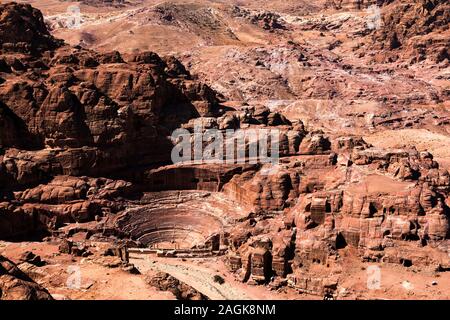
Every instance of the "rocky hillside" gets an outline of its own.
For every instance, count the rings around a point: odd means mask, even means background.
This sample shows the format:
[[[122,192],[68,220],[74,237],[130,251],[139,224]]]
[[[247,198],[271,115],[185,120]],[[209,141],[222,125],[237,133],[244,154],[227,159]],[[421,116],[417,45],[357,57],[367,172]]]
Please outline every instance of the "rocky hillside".
[[[0,300],[53,300],[52,296],[50,295],[48,291],[36,283],[24,273],[10,260],[0,255]]]
[[[28,53],[34,53],[54,49],[61,45],[62,41],[54,38],[50,35],[44,23],[44,19],[40,11],[28,5],[21,5],[14,3],[0,6],[0,45],[3,51],[21,52]]]
[[[116,12],[73,33],[91,32],[96,40],[104,29],[115,36],[88,45],[84,42],[68,44],[51,34],[40,11],[26,4],[0,4],[0,240],[31,241],[47,249],[53,245],[66,262],[95,255],[96,260],[114,256],[115,262],[102,262],[102,266],[124,267],[129,272],[138,273],[129,263],[128,249],[138,256],[144,247],[159,258],[208,258],[214,267],[246,284],[260,284],[289,291],[296,298],[299,293],[330,298],[360,298],[369,295],[353,277],[368,262],[403,270],[446,277],[450,268],[450,179],[447,149],[434,147],[450,135],[448,68],[447,50],[448,14],[446,1],[421,2],[383,1],[383,27],[374,30],[367,26],[365,6],[372,2],[356,1],[357,9],[334,8],[305,16],[255,9],[254,4],[245,7],[206,3],[162,3]],[[170,156],[174,143],[169,137],[174,129],[185,128],[192,139],[196,119],[204,129],[227,130],[276,129],[280,143],[280,163],[274,166],[260,163],[194,163],[172,164]],[[17,271],[10,261],[0,258],[0,293],[8,294],[11,282],[25,285],[25,298],[51,297]],[[143,50],[154,45],[169,51],[181,45],[176,57]],[[171,280],[191,286],[189,274],[202,277],[189,271],[188,263],[182,268],[186,281]],[[125,53],[109,49],[109,45],[130,49]],[[424,40],[426,44],[423,60],[418,49]],[[63,25],[52,32],[67,35]],[[203,297],[202,289],[194,286],[196,297]],[[428,141],[417,144],[425,130]],[[248,150],[253,143],[247,138],[243,149]],[[98,243],[112,245],[106,252]],[[441,153],[434,157],[431,146]],[[174,265],[166,271],[176,273]],[[400,138],[407,132],[410,140]],[[210,286],[211,279],[200,284]],[[236,142],[231,137],[224,144]],[[46,21],[58,22],[54,16]]]
[[[102,54],[76,47],[70,47],[49,35],[39,11],[28,5],[8,4],[1,6],[0,31],[9,36],[2,38],[0,61],[0,133],[2,152],[0,156],[0,179],[3,214],[0,225],[2,238],[25,233],[31,228],[39,229],[39,223],[27,224],[38,208],[24,209],[13,190],[25,190],[47,182],[57,175],[133,177],[139,169],[169,163],[172,144],[167,138],[172,130],[193,117],[217,115],[219,106],[214,92],[207,86],[194,80],[176,59],[169,57],[162,59],[156,53],[148,52],[122,57],[117,51]],[[63,181],[60,189],[44,202],[54,205],[60,204],[69,199],[86,199],[86,192],[73,194],[67,188],[73,182]],[[90,204],[75,204],[77,208],[85,207],[87,216],[93,217]],[[28,32],[14,32],[16,25],[25,28]],[[36,193],[28,200],[40,202]],[[79,215],[71,210],[73,204],[66,207],[68,213]],[[30,24],[16,24],[11,21],[25,21]],[[74,180],[75,186],[80,187],[80,181]]]
[[[372,37],[373,44],[375,48],[388,51],[386,54],[392,56],[389,51],[396,50],[393,52],[404,58],[409,58],[413,62],[419,62],[428,59],[436,63],[440,63],[450,59],[450,49],[449,30],[448,26],[450,22],[450,4],[444,0],[421,0],[419,1],[394,1],[383,8],[383,21],[382,28],[375,33]]]

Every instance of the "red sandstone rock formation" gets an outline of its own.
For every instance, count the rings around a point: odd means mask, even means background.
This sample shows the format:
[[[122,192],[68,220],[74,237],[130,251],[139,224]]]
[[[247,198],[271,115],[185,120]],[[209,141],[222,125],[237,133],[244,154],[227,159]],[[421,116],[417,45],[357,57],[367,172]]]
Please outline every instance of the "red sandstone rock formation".
[[[0,177],[3,217],[1,238],[7,238],[49,227],[55,228],[66,222],[91,220],[108,204],[97,200],[124,196],[130,188],[130,183],[105,179],[77,178],[70,176],[116,176],[131,177],[126,173],[140,167],[149,167],[169,162],[172,144],[167,137],[172,130],[193,117],[204,116],[218,116],[218,102],[213,91],[208,87],[192,79],[179,61],[172,57],[163,59],[151,51],[128,56],[124,60],[118,52],[100,54],[77,47],[71,48],[51,36],[47,30],[40,12],[28,5],[7,4],[0,6],[1,55],[0,61],[3,83],[0,88],[0,133],[2,152],[0,156]],[[52,178],[61,175],[69,175],[65,177]]]
[[[52,296],[50,295],[48,291],[36,283],[24,273],[10,260],[0,255],[0,300],[53,300]]]
[[[328,131],[316,130],[314,122],[306,124],[260,103],[235,103],[234,108],[221,106],[216,92],[198,80],[174,57],[162,58],[151,51],[122,55],[118,52],[102,53],[63,44],[49,34],[38,11],[26,5],[8,4],[0,7],[0,58],[0,239],[9,239],[42,237],[50,232],[71,234],[84,227],[70,228],[70,224],[95,221],[88,231],[111,236],[130,237],[137,245],[178,247],[229,253],[228,264],[241,280],[253,284],[289,285],[301,292],[330,296],[336,291],[340,277],[329,276],[329,269],[341,265],[340,249],[352,247],[362,260],[448,269],[450,176],[428,152],[420,152],[412,146],[395,149],[375,148],[359,137],[342,135],[338,125]],[[182,127],[193,133],[193,119],[200,120],[205,129],[280,129],[280,163],[274,166],[263,164],[169,164],[173,143],[168,137],[173,129]],[[365,82],[354,92],[347,89],[359,79],[350,77],[350,72],[331,72],[331,65],[342,71],[349,69],[329,51],[326,55],[293,43],[266,49],[248,48],[247,55],[238,53],[233,57],[247,63],[256,57],[258,66],[278,70],[280,61],[290,61],[310,75],[301,76],[301,86],[295,87],[297,77],[286,79],[291,86],[289,95],[311,99],[381,99],[378,81]],[[432,38],[429,54],[446,41],[433,38],[448,25],[446,3],[439,1],[403,5],[395,1],[382,10],[404,10],[404,15],[386,16],[384,28],[369,35],[382,46],[369,44],[371,50],[408,57],[408,50],[416,45],[416,35]],[[425,115],[416,110],[406,115],[394,107],[391,115],[380,113],[372,126],[389,126],[395,123],[428,121],[432,115]],[[410,102],[425,103],[446,98],[446,92],[412,97],[407,87],[397,96],[397,87],[387,93],[399,105],[409,107]],[[266,13],[250,17],[252,22],[272,31],[284,28],[277,16]],[[187,14],[178,8],[158,6],[159,13],[167,18],[180,15],[192,22],[203,9]],[[338,26],[317,22],[301,25],[306,30],[342,28],[342,20]],[[201,192],[186,196],[177,190],[201,190],[221,194],[226,200]],[[367,113],[356,111],[350,104],[351,118],[362,118]],[[33,286],[25,292],[27,297],[41,297]],[[437,51],[436,63],[445,62],[446,52]],[[361,8],[365,1],[343,1]],[[245,19],[251,13],[238,11]],[[246,141],[246,153],[253,141]],[[248,93],[256,94],[250,86]]]
[[[43,17],[41,12],[30,5],[26,5],[14,3],[10,3],[1,6],[0,11],[0,45],[3,51],[19,52],[28,53],[32,52],[34,53],[41,52],[45,50],[54,49],[62,45],[62,41],[52,37],[45,26]],[[16,64],[21,64],[18,60]]]
[[[442,0],[425,1],[421,0],[413,1],[394,1],[383,8],[383,21],[381,29],[374,33],[372,37],[373,45],[376,49],[386,50],[384,52],[377,55],[377,59],[384,59],[380,56],[384,54],[385,61],[399,59],[397,58],[407,59],[413,63],[429,59],[435,63],[439,63],[450,60],[448,29],[448,25],[450,21],[450,6],[448,1]]]

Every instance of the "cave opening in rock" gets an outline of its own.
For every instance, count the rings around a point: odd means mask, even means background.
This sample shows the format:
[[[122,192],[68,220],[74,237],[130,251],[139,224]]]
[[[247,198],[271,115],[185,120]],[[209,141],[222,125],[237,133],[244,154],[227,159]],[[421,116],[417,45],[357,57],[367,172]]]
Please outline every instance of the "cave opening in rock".
[[[341,234],[343,233],[338,233],[337,237],[336,238],[336,249],[342,249],[346,247],[347,245],[347,243],[343,235]]]
[[[272,263],[273,258],[271,253],[269,252],[267,252],[264,257],[264,275],[266,282],[269,282],[273,274]]]
[[[405,267],[411,267],[413,264],[412,260],[408,259],[406,259],[402,258],[401,260],[400,258],[400,264],[401,264]]]

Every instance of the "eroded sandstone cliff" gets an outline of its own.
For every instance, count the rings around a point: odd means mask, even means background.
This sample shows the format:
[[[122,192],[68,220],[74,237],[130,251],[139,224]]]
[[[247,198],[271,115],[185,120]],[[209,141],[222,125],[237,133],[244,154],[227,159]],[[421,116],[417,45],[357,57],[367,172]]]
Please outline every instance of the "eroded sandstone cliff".
[[[274,287],[289,286],[300,292],[336,298],[341,283],[346,280],[345,265],[348,255],[364,261],[428,268],[436,272],[449,271],[450,228],[449,213],[450,174],[430,153],[409,145],[381,149],[368,143],[346,125],[335,124],[329,130],[321,123],[303,121],[297,110],[278,108],[268,101],[226,101],[210,87],[193,76],[177,58],[146,51],[124,54],[115,51],[106,53],[66,44],[49,33],[40,12],[29,5],[11,3],[0,6],[0,61],[0,240],[60,240],[65,254],[66,238],[120,243],[140,248],[164,258],[222,255],[238,279],[250,284],[268,284]],[[431,122],[445,132],[445,110],[424,111],[419,107],[410,110],[410,104],[434,106],[448,98],[448,92],[420,80],[397,87],[405,78],[391,79],[378,71],[354,68],[332,53],[335,47],[324,50],[292,42],[267,48],[246,48],[228,54],[230,61],[277,71],[284,77],[282,62],[290,61],[291,71],[287,79],[271,79],[276,83],[289,83],[288,98],[329,100],[336,98],[348,103],[346,117],[365,123],[370,115],[370,130],[398,125],[418,126]],[[405,4],[401,1],[383,1],[382,10],[392,11],[392,15],[385,15],[383,28],[363,35],[367,45],[354,47],[363,57],[368,51],[369,61],[380,64],[396,62],[418,63],[423,59],[409,49],[419,48],[422,40],[429,39],[424,52],[428,63],[448,64],[448,39],[439,36],[448,26],[447,3],[438,0]],[[184,128],[194,136],[194,120],[198,120],[204,129],[229,130],[278,129],[280,144],[280,164],[172,164],[170,157],[174,142],[169,137],[175,128]],[[234,8],[231,13],[270,33],[290,30],[279,16]],[[215,15],[200,8],[182,11],[180,6],[161,5],[157,8],[163,17],[193,21],[197,14]],[[331,30],[343,28],[344,20],[330,22],[325,19],[301,24],[301,30]],[[389,105],[389,112],[379,107],[376,115],[354,109],[352,102],[360,99]],[[266,81],[260,87],[248,86],[245,93],[254,98],[264,89],[268,97],[275,96]],[[360,9],[373,2],[343,1],[337,10],[351,4],[353,9]],[[47,296],[31,284],[28,298]],[[83,243],[76,251],[78,255],[89,255]],[[221,22],[211,20],[221,30],[226,29]],[[245,152],[251,147],[251,141],[246,141]],[[234,96],[224,87],[224,96]]]

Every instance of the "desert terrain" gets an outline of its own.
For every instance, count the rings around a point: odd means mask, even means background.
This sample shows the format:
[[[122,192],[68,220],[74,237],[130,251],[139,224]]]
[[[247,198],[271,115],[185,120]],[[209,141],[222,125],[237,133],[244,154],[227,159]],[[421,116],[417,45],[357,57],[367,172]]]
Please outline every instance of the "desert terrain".
[[[450,4],[445,0],[272,0],[159,0],[37,0],[9,2],[0,0],[0,299],[52,299],[227,300],[382,299],[450,299]],[[244,140],[245,162],[173,162],[174,131],[182,129],[195,144],[197,123],[205,132],[276,132],[277,137],[265,141],[272,146],[278,141],[279,162],[251,161],[252,139]],[[225,136],[223,151],[238,138]],[[199,147],[206,147],[211,140],[203,138]]]

